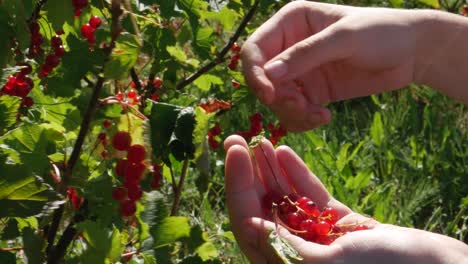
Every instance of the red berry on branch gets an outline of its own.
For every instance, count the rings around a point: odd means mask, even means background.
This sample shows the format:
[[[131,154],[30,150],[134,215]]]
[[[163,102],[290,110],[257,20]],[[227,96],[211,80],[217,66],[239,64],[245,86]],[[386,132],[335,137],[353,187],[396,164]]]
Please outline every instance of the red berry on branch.
[[[102,21],[101,20],[98,16],[93,16],[92,18],[91,16],[89,23],[92,27],[96,29],[100,26]]]
[[[121,187],[116,187],[112,192],[112,198],[116,201],[121,201],[125,199],[127,195],[127,192],[125,188]]]
[[[235,88],[239,88],[240,87],[240,83],[234,80],[232,80],[232,86]]]
[[[133,99],[135,98],[137,94],[135,90],[133,89],[131,89],[127,94],[127,96],[128,98]]]
[[[338,213],[335,209],[328,207],[321,212],[320,218],[327,222],[331,224],[335,224],[338,220]]]
[[[321,221],[315,224],[315,231],[318,235],[323,236],[328,234],[331,229],[331,224],[325,221]]]
[[[120,212],[122,216],[127,217],[134,215],[136,211],[136,205],[134,201],[128,200],[124,200],[121,204]]]
[[[55,37],[54,35],[51,39],[51,46],[54,48],[58,47],[62,45],[62,40],[57,34]]]
[[[98,134],[98,138],[101,142],[102,141],[106,140],[106,134],[104,133],[100,133]]]
[[[34,104],[34,100],[30,97],[25,97],[24,99],[23,97],[22,105],[25,107],[32,107]]]
[[[81,32],[84,38],[89,39],[94,36],[95,30],[91,25],[87,23],[88,24],[84,24],[81,28]]]
[[[65,50],[63,46],[59,46],[54,49],[54,54],[58,57],[60,58],[64,56],[65,52]]]
[[[160,89],[163,83],[163,81],[158,77],[156,77],[153,81],[153,86],[158,89]]]
[[[121,131],[118,131],[114,136],[112,140],[112,144],[115,149],[122,151],[126,150],[130,147],[131,141],[131,137],[129,133]]]
[[[157,93],[153,93],[151,97],[151,101],[152,100],[156,102],[159,101],[160,98],[158,94]]]
[[[145,147],[139,144],[138,144],[130,146],[128,151],[127,158],[131,163],[138,163],[144,160],[146,155],[146,152]]]
[[[32,71],[32,66],[30,64],[26,63],[22,63],[17,66],[19,66],[24,67],[20,70],[20,74],[25,75],[27,75],[31,73]]]
[[[112,122],[109,120],[104,120],[102,124],[105,129],[106,127],[106,129],[110,127],[111,125],[112,127]]]
[[[137,183],[140,181],[146,169],[145,165],[141,163],[130,163],[128,168],[127,175],[125,179],[132,182]]]
[[[137,201],[141,199],[143,193],[141,189],[138,185],[132,185],[134,186],[129,186],[131,187],[127,189],[128,193],[128,198],[133,201]]]
[[[117,176],[124,177],[128,176],[127,175],[127,171],[128,171],[129,164],[128,160],[125,160],[121,159],[117,161],[116,168],[115,168]]]
[[[236,43],[234,43],[231,47],[231,51],[234,52],[239,52],[241,51],[241,47]]]

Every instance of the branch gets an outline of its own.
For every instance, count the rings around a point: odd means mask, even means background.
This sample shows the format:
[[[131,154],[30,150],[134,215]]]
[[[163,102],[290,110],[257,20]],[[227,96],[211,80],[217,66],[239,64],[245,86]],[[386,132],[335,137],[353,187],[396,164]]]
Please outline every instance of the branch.
[[[28,22],[36,21],[39,17],[40,11],[43,6],[44,6],[47,1],[48,0],[39,0],[36,4],[36,5],[32,13],[31,17]]]
[[[177,191],[175,194],[173,205],[171,211],[171,216],[173,216],[177,215],[178,210],[181,196],[184,182],[187,175],[188,170],[189,160],[187,157],[184,161],[181,175],[177,189]]]
[[[62,180],[59,187],[59,192],[65,194],[72,175],[72,172],[79,159],[85,139],[87,135],[91,123],[99,104],[99,97],[103,88],[104,80],[103,73],[104,66],[103,66],[97,80],[87,109],[81,123],[80,130],[69,160],[66,162]],[[61,246],[56,248],[53,245],[64,210],[64,203],[54,212],[51,226],[48,233],[47,238],[48,243],[46,252],[49,262],[54,263],[55,256],[59,256],[63,253],[59,250],[66,250],[63,246],[63,240],[68,238],[71,234],[71,228],[73,228],[74,221],[72,221],[62,235],[57,246]],[[112,18],[112,40],[110,46],[106,51],[106,58],[102,64],[105,65],[110,56],[112,50],[115,46],[115,41],[120,34],[121,28],[119,18],[122,13],[119,0],[113,0],[111,8]]]
[[[142,90],[142,86],[138,76],[133,66],[130,71],[131,78],[132,80],[135,85],[136,90],[138,91],[138,94],[141,94]]]
[[[215,59],[211,61],[206,65],[201,68],[196,72],[190,76],[179,83],[176,87],[179,91],[188,85],[193,82],[201,76],[209,71],[217,65],[224,62],[226,54],[227,54],[232,46],[238,39],[245,29],[247,25],[253,17],[259,5],[260,0],[256,0],[245,17],[244,17],[236,31],[234,35],[230,39],[229,41]]]

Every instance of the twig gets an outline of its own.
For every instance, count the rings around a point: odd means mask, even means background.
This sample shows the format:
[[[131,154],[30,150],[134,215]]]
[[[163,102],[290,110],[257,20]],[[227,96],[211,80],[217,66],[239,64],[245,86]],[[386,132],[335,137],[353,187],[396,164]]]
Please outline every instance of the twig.
[[[201,76],[209,71],[217,65],[224,62],[226,54],[227,54],[232,46],[238,39],[245,29],[247,25],[253,17],[259,5],[260,0],[256,0],[245,17],[244,17],[236,31],[234,35],[230,39],[229,41],[215,59],[211,61],[196,72],[190,76],[179,83],[176,87],[179,91],[188,85],[193,82]]]
[[[177,189],[177,184],[175,179],[174,172],[172,165],[170,166],[169,167],[171,178],[171,180],[173,192],[174,194],[178,192]]]
[[[175,194],[173,205],[171,211],[171,216],[173,216],[177,215],[180,201],[181,196],[184,182],[187,175],[189,162],[189,160],[188,158],[184,160],[184,161],[181,175],[177,189],[177,191]]]
[[[141,94],[142,90],[142,86],[138,76],[133,66],[130,70],[130,74],[133,82],[135,85],[135,87],[138,92],[138,94]]]
[[[59,186],[59,192],[65,194],[69,182],[71,178],[73,169],[79,159],[82,148],[92,120],[99,104],[99,97],[103,88],[104,80],[102,73],[104,68],[103,66],[96,83],[87,109],[81,123],[80,130],[69,160],[66,162],[62,180]],[[63,240],[67,239],[71,231],[66,231],[73,228],[73,220],[64,232],[58,243],[59,248],[54,248],[54,242],[63,213],[64,209],[64,203],[58,209],[54,211],[52,223],[47,236],[48,243],[46,251],[49,263],[52,263],[55,258],[63,253],[59,250],[66,250],[63,246]],[[113,48],[115,47],[115,41],[121,32],[121,28],[119,18],[122,13],[120,6],[120,0],[113,0],[111,8],[112,18],[112,40],[110,46],[106,51],[106,58],[104,62],[104,66],[109,58]]]
[[[39,0],[36,4],[36,5],[32,13],[31,17],[28,22],[30,23],[37,20],[39,17],[41,8],[44,6],[47,1],[48,0]]]
[[[15,251],[23,250],[23,247],[13,247],[11,248],[0,248],[0,251],[8,252]]]

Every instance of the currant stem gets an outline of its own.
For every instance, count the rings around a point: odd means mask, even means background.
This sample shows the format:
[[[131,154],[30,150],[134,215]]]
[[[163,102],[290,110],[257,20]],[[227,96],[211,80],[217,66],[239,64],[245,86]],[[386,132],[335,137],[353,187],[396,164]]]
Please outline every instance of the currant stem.
[[[263,148],[261,142],[260,142],[259,146],[262,152],[267,164],[270,169],[276,184],[278,187],[282,192],[283,194],[287,193],[285,191],[279,183],[279,182],[269,161],[267,157],[266,153]]]

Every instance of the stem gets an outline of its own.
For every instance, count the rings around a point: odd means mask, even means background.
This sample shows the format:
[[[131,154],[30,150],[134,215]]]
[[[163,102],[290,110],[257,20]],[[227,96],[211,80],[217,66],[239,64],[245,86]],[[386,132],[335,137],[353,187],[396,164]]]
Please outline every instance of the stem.
[[[65,194],[72,175],[73,169],[79,159],[86,136],[89,130],[90,125],[99,104],[99,96],[103,88],[104,80],[102,73],[104,67],[103,67],[94,88],[88,107],[81,123],[80,130],[69,160],[65,163],[65,167],[62,180],[59,186],[59,191],[61,194]],[[64,247],[67,242],[69,245],[68,239],[73,240],[73,226],[75,221],[72,221],[65,230],[60,239],[56,249],[54,246],[54,242],[62,217],[64,210],[64,204],[61,204],[58,209],[54,211],[52,222],[47,237],[47,241],[48,243],[46,252],[49,263],[57,263],[53,261],[58,261],[57,256],[59,257],[65,254],[66,247]],[[119,18],[122,13],[120,6],[120,0],[113,0],[111,8],[112,18],[112,40],[109,47],[106,51],[106,57],[104,64],[106,63],[115,45],[115,41],[119,35],[121,31],[120,21]]]
[[[267,164],[270,169],[276,184],[282,192],[284,194],[286,193],[282,187],[279,183],[275,173],[271,165],[263,148],[261,143],[260,141],[259,146],[262,152]]]
[[[134,82],[136,90],[138,91],[138,94],[141,94],[142,90],[142,86],[139,78],[134,68],[132,67],[130,71],[130,74],[133,82]]]
[[[71,222],[67,227],[63,233],[55,249],[49,256],[47,263],[50,264],[60,263],[64,256],[65,256],[66,250],[68,247],[73,241],[78,232],[76,228],[74,228],[74,222]]]
[[[48,0],[39,0],[36,4],[36,5],[32,13],[31,17],[28,22],[32,22],[38,19],[39,17],[40,11],[43,6],[44,6],[47,1]]]
[[[253,17],[259,5],[260,0],[256,0],[245,17],[244,17],[236,31],[229,41],[215,59],[211,61],[196,72],[190,76],[179,83],[176,87],[179,91],[188,85],[193,82],[201,76],[209,71],[217,65],[224,62],[226,55],[229,51],[231,47],[238,39],[245,29],[247,25]]]
[[[177,188],[177,192],[175,194],[174,200],[171,212],[171,216],[177,215],[180,201],[181,196],[184,182],[188,171],[189,159],[187,159],[189,158],[185,159],[183,165],[182,172],[179,183]]]
[[[170,170],[171,180],[173,192],[174,194],[177,193],[177,186],[174,174],[174,171],[172,166],[169,167]]]

